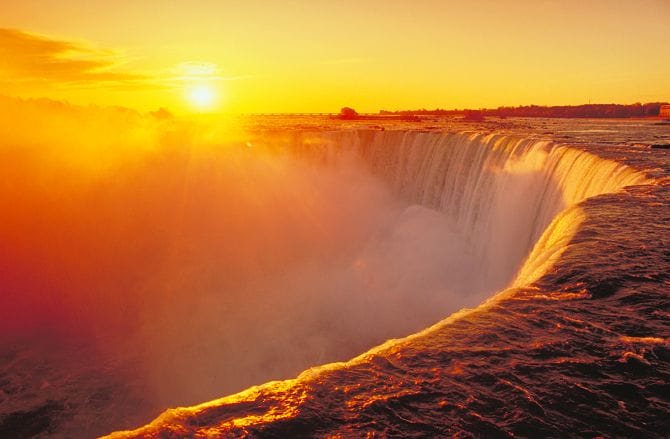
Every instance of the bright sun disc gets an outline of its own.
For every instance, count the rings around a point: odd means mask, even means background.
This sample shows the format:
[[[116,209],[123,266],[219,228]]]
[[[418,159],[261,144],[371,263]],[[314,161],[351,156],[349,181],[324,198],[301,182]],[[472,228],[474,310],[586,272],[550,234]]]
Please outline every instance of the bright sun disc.
[[[215,90],[211,87],[206,85],[199,85],[190,88],[187,93],[187,97],[190,103],[196,108],[200,110],[203,110],[211,108],[214,106],[216,99],[216,94]]]

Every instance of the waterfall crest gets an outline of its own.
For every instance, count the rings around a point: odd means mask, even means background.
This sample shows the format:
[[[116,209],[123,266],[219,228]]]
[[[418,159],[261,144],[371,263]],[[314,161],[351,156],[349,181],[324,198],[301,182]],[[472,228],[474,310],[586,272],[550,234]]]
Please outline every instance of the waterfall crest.
[[[547,251],[554,255],[560,253],[560,249],[547,250],[537,249],[520,275],[515,275],[537,242],[543,248],[549,245],[566,244],[579,223],[575,212],[558,215],[585,199],[602,194],[616,192],[627,186],[648,183],[645,174],[624,165],[578,149],[537,138],[500,134],[360,130],[329,132],[316,137],[310,134],[299,138],[301,150],[316,155],[321,163],[332,163],[353,152],[365,162],[373,174],[383,179],[394,191],[409,203],[432,208],[447,216],[467,238],[481,262],[482,270],[494,277],[499,288],[506,286],[516,277],[514,285],[531,278],[529,274],[546,265],[533,259],[548,260]],[[544,232],[555,237],[548,236],[541,240]],[[564,223],[561,227],[551,221]],[[566,227],[566,221],[575,227]],[[559,229],[561,239],[555,236]]]

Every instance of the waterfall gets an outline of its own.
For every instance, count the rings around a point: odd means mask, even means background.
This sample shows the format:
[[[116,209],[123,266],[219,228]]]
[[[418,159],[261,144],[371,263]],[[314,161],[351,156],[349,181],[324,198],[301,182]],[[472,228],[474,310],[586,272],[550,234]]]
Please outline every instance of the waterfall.
[[[442,287],[448,299],[438,319],[424,321],[423,330],[408,333],[400,340],[390,340],[348,361],[313,367],[291,380],[271,382],[199,406],[169,410],[151,424],[132,432],[120,432],[112,437],[131,437],[175,431],[202,432],[202,426],[225,433],[272,432],[281,435],[314,425],[314,432],[342,426],[345,433],[368,427],[372,418],[376,427],[408,426],[415,433],[414,412],[432,422],[447,416],[467,416],[466,428],[471,428],[472,409],[464,415],[453,409],[472,399],[475,409],[497,395],[492,405],[497,410],[506,399],[517,396],[523,400],[515,409],[530,400],[529,420],[539,404],[525,386],[540,392],[543,384],[528,380],[523,387],[512,384],[517,358],[506,359],[507,346],[499,344],[510,338],[518,342],[510,350],[526,349],[527,336],[542,339],[544,335],[530,302],[525,319],[506,312],[505,303],[497,299],[531,284],[556,267],[564,251],[574,245],[573,238],[587,218],[579,203],[588,198],[621,190],[627,186],[651,183],[644,173],[579,149],[536,138],[498,134],[363,130],[327,132],[294,132],[284,139],[285,151],[326,170],[357,167],[366,168],[389,188],[405,204],[396,227],[404,232],[407,222],[436,238],[433,243],[419,233],[409,236],[427,246],[450,246],[455,244],[434,233],[433,226],[452,228],[454,241],[464,238],[466,246],[455,245],[456,257],[447,261],[458,264],[460,258],[471,260],[465,266],[474,277],[485,280],[453,291],[452,276]],[[565,367],[547,352],[553,343],[570,346],[578,331],[552,331],[548,342],[529,347],[536,354],[524,364],[545,369]],[[404,298],[389,287],[380,291],[363,288],[360,293],[373,296],[373,304],[354,320],[382,324],[380,308],[388,302],[397,302]],[[392,258],[402,257],[406,272],[422,269],[410,263],[429,264],[433,262],[417,247],[407,247],[405,253],[391,253]],[[418,283],[412,291],[414,301],[427,301],[429,297]],[[397,320],[415,310],[405,305],[392,317]],[[567,369],[570,379],[554,380],[573,387],[572,369]],[[347,181],[340,181],[345,190],[354,192],[358,189]],[[452,308],[458,303],[466,302],[476,310]],[[470,389],[478,389],[482,398],[476,399]],[[484,288],[478,296],[468,288]],[[485,425],[488,432],[492,425],[487,418]],[[557,394],[549,388],[550,400]],[[316,430],[326,422],[326,429]],[[551,362],[542,363],[548,355]]]
[[[373,173],[384,180],[396,193],[408,202],[435,209],[450,218],[467,238],[482,263],[482,275],[492,277],[499,288],[506,287],[543,234],[555,232],[558,226],[548,229],[553,220],[558,220],[561,212],[587,198],[601,194],[615,192],[626,186],[647,183],[645,175],[627,166],[572,147],[556,144],[546,140],[516,135],[471,133],[448,133],[400,130],[396,131],[360,130],[356,131],[338,131],[319,134],[311,133],[298,137],[300,150],[318,158],[320,162],[331,164],[343,156],[353,153],[362,159]],[[533,256],[541,259],[539,248]],[[541,244],[556,241],[546,238]],[[560,242],[565,245],[566,234]]]

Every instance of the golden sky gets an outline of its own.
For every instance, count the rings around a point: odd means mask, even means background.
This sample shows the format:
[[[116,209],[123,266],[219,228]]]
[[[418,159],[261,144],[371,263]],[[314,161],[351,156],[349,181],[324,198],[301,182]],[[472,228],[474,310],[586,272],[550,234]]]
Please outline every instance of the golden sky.
[[[346,105],[368,113],[384,109],[495,107],[501,105],[537,104],[624,103],[670,100],[670,58],[667,54],[670,31],[670,0],[467,0],[357,0],[302,0],[266,1],[190,0],[93,2],[88,0],[4,0],[0,17],[0,94],[24,97],[49,97],[83,104],[120,105],[145,110],[166,107],[178,113],[202,109],[229,112],[333,112]]]

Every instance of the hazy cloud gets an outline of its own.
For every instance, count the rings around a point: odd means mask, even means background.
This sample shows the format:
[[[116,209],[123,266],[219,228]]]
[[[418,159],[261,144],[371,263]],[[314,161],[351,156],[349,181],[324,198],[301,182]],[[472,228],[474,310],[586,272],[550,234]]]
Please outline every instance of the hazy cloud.
[[[22,84],[30,85],[71,87],[81,89],[102,87],[115,90],[127,90],[165,88],[179,88],[188,83],[202,82],[231,81],[251,78],[251,75],[224,75],[222,70],[217,64],[201,61],[191,61],[182,63],[170,69],[149,74],[136,72],[123,67],[124,59],[118,52],[108,49],[102,49],[86,43],[44,36],[17,29],[0,28],[0,86],[16,87]]]
[[[172,83],[176,85],[186,82],[186,83],[201,82],[232,81],[244,79],[248,79],[254,77],[253,75],[237,75],[235,76],[225,75],[222,69],[217,64],[203,61],[187,61],[177,65],[165,75],[167,83]]]
[[[51,38],[26,32],[21,30],[0,28],[0,79],[4,82],[48,82],[54,84],[77,86],[84,86],[102,82],[107,83],[131,83],[148,79],[143,75],[118,69],[121,62],[119,55],[113,51],[96,48],[83,43]]]

